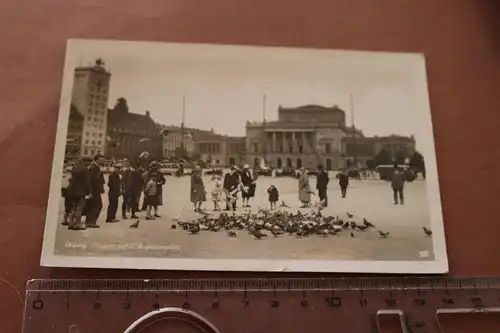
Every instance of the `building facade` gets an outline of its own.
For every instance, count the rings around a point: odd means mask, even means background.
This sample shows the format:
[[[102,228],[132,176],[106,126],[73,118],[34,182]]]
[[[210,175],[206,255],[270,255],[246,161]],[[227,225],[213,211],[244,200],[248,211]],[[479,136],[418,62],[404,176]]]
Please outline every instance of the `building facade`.
[[[147,151],[150,155],[151,159],[158,160],[162,160],[162,143],[161,130],[151,117],[149,110],[144,114],[138,114],[129,112],[128,107],[117,107],[108,111],[107,146],[107,156],[111,158],[120,159],[126,158],[130,160],[136,160],[142,152]]]
[[[86,67],[79,67],[75,69],[72,96],[72,103],[83,118],[83,125],[80,152],[80,156],[85,157],[91,157],[98,153],[106,154],[106,138],[107,120],[108,102],[111,73],[105,69],[103,60],[97,59],[94,65]]]
[[[79,112],[74,104],[71,104],[70,108],[70,112],[67,131],[67,135],[65,151],[65,159],[72,159],[79,158],[81,155],[83,128],[84,126],[84,118],[80,112]]]
[[[246,137],[234,137],[216,134],[212,131],[196,131],[194,134],[194,150],[193,155],[207,162],[208,165],[223,167],[226,167],[232,165],[241,165],[245,163],[246,141]]]
[[[168,127],[163,127],[162,138],[162,153],[164,159],[181,158],[186,156],[179,156],[184,154],[188,157],[191,157],[195,149],[194,136],[190,130],[184,129],[177,127],[172,126]],[[184,152],[180,151],[182,145],[184,149]]]
[[[295,108],[278,108],[278,120],[270,122],[248,122],[246,126],[246,162],[254,167],[258,167],[264,159],[268,166],[274,168],[288,168],[292,169],[301,167],[314,168],[320,163],[331,169],[341,168],[343,159],[342,154],[342,140],[348,135],[352,135],[353,130],[346,127],[345,118],[345,112],[336,106],[330,107],[315,105],[308,105]],[[355,130],[355,136],[363,137],[362,132]]]

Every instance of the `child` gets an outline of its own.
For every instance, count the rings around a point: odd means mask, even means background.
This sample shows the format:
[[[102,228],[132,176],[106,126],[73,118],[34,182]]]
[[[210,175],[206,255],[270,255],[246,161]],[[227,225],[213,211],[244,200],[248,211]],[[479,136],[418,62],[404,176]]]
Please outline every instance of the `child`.
[[[144,193],[146,205],[146,220],[153,220],[155,219],[151,214],[153,208],[158,206],[157,205],[158,196],[157,193],[157,185],[154,177],[149,177],[149,179],[145,186]]]
[[[214,204],[214,211],[216,211],[220,210],[219,203],[222,199],[223,190],[222,187],[221,178],[218,176],[214,176],[212,180],[216,181],[215,182],[214,187],[211,194],[212,196],[212,200]]]
[[[268,199],[270,203],[270,209],[276,209],[276,204],[279,200],[279,194],[278,190],[274,185],[270,185],[270,186],[267,191],[269,196]]]

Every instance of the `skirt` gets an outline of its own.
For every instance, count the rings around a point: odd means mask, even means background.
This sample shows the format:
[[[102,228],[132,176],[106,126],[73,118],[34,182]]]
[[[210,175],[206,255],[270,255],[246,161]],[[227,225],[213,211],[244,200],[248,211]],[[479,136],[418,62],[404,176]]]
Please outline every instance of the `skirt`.
[[[242,198],[251,198],[255,196],[256,184],[250,184],[247,191],[242,191]]]
[[[158,204],[158,195],[156,194],[154,195],[147,195],[145,198],[145,204],[148,206],[157,206]]]

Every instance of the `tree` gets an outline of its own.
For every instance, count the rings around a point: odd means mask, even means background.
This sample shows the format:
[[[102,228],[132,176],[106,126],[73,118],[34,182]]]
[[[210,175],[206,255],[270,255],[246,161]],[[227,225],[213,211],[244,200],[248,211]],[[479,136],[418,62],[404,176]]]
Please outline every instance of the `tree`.
[[[375,169],[376,167],[375,161],[372,159],[370,159],[366,161],[366,165],[369,170],[371,171]]]
[[[116,111],[122,112],[124,113],[128,113],[129,110],[127,100],[123,97],[119,97],[121,98],[118,98],[115,104],[114,109]]]
[[[414,170],[423,172],[425,169],[425,163],[424,158],[419,152],[415,151],[411,158],[409,163],[410,165]]]
[[[398,151],[395,156],[394,161],[395,164],[399,165],[403,165],[405,162],[405,156],[402,151]]]
[[[187,156],[187,152],[185,148],[181,147],[177,147],[174,152],[176,158],[180,159],[181,158],[185,158]]]
[[[194,161],[196,161],[200,159],[201,158],[201,154],[197,152],[193,152],[192,155],[191,159]]]
[[[386,150],[384,149],[383,149],[379,151],[379,153],[375,156],[374,161],[376,166],[383,165],[388,165],[392,163],[392,160],[390,156]]]

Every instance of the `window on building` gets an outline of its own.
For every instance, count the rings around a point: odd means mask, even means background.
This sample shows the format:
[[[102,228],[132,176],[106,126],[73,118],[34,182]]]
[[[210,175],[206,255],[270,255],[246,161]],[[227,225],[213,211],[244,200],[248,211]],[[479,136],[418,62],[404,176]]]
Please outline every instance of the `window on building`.
[[[257,143],[253,143],[252,146],[252,150],[254,154],[260,153],[259,152],[259,144]]]
[[[90,153],[93,157],[95,155],[95,151],[96,150],[92,149],[91,148]]]
[[[86,132],[86,136],[89,137],[90,137],[91,133],[90,135],[90,132]]]
[[[103,133],[100,133],[98,134],[99,138],[103,137]]]
[[[101,145],[101,142],[103,141],[99,140],[97,142],[98,145]]]
[[[85,148],[84,151],[84,155],[88,156],[88,149]]]
[[[85,144],[89,144],[89,140],[85,140]]]
[[[325,152],[328,154],[332,153],[331,152],[331,145],[330,143],[326,143],[325,146]]]
[[[91,143],[93,145],[95,145],[95,140],[92,140]]]
[[[303,146],[299,145],[298,148],[299,153],[303,153]]]

